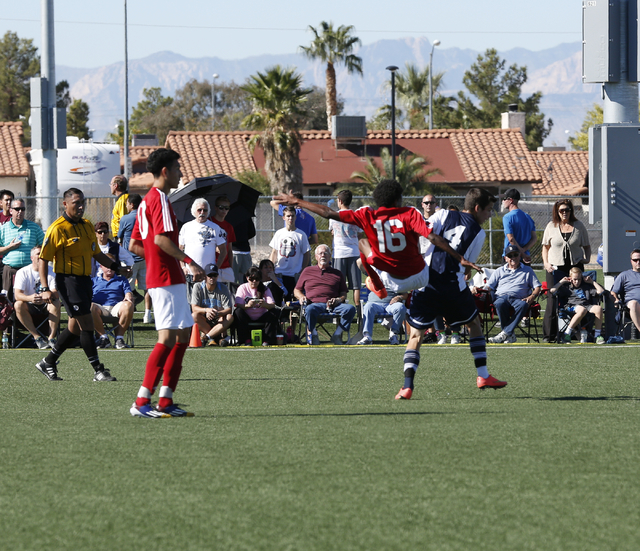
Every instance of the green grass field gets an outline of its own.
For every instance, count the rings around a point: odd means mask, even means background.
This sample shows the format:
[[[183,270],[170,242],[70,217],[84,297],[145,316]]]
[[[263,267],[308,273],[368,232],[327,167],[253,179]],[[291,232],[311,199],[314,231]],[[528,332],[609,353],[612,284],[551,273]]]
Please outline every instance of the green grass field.
[[[101,358],[118,378],[116,383],[92,383],[91,370],[80,350],[67,351],[58,370],[64,382],[50,383],[33,366],[43,355],[37,350],[0,350],[0,380],[5,388],[0,453],[0,548],[62,550],[194,549],[239,550],[610,550],[638,549],[640,532],[640,372],[636,345],[601,346],[576,344],[568,346],[489,345],[489,372],[510,382],[507,389],[480,391],[475,387],[475,372],[467,345],[424,347],[413,400],[399,402],[392,399],[402,383],[402,347],[233,348],[188,350],[176,398],[197,416],[189,419],[132,419],[128,411],[139,386],[149,348],[101,351]]]

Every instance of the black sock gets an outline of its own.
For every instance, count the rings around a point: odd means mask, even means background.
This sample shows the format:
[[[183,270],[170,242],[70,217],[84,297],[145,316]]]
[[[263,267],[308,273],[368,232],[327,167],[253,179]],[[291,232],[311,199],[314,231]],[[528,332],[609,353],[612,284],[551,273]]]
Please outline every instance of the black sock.
[[[51,350],[45,359],[45,362],[50,365],[55,365],[56,363],[64,352],[75,340],[77,336],[71,332],[67,327],[60,335],[56,343]]]
[[[93,331],[81,331],[80,338],[81,345],[84,352],[95,371],[98,371],[101,367],[96,345],[93,335]]]

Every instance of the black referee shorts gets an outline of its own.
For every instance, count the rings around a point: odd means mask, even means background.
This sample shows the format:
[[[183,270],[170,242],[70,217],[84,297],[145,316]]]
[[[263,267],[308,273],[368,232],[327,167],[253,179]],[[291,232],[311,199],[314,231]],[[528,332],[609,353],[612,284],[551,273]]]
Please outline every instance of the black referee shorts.
[[[62,274],[56,274],[56,285],[62,302],[67,312],[70,317],[76,317],[86,315],[91,313],[92,293],[93,284],[90,276],[82,276]]]

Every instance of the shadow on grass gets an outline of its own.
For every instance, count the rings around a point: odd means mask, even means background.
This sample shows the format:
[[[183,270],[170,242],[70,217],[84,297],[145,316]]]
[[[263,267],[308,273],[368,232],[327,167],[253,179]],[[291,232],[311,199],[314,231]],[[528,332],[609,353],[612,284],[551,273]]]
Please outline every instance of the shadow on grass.
[[[412,416],[435,415],[459,415],[480,414],[482,415],[503,414],[508,412],[440,412],[436,411],[434,412],[363,412],[341,413],[317,413],[277,414],[231,415],[215,415],[216,418],[265,417],[345,417],[368,416]]]
[[[628,396],[599,397],[577,396],[546,397],[525,397],[518,397],[515,399],[533,399],[543,401],[600,401],[617,400],[622,401],[626,400],[635,401],[640,401],[640,397]]]

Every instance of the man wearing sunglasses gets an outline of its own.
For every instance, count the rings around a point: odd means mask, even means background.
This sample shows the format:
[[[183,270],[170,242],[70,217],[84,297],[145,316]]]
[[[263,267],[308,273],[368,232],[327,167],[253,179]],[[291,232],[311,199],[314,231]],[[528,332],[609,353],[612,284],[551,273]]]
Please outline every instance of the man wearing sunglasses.
[[[620,273],[615,279],[611,292],[612,297],[617,305],[621,304],[624,300],[625,305],[629,310],[631,318],[636,328],[640,329],[640,249],[634,249],[631,253],[630,257],[631,263],[631,269]]]
[[[226,242],[226,257],[217,263],[219,270],[219,281],[228,284],[233,284],[235,281],[235,276],[233,268],[233,244],[236,240],[235,230],[231,223],[225,220],[230,210],[231,204],[227,196],[220,196],[216,198],[214,208],[209,219],[215,224],[221,228],[221,236],[225,238]],[[222,255],[222,248],[220,250]]]
[[[521,257],[519,249],[513,245],[509,245],[506,249],[505,259],[507,263],[494,271],[487,284],[494,297],[494,305],[500,321],[502,330],[497,336],[487,339],[491,343],[514,343],[517,339],[514,333],[516,327],[540,294],[541,290],[541,285],[534,272],[530,267],[521,263]],[[510,314],[512,307],[514,314]]]
[[[0,256],[3,256],[3,268],[2,289],[6,291],[10,301],[14,302],[13,285],[14,276],[18,270],[31,264],[31,251],[34,246],[41,245],[44,239],[44,233],[40,226],[34,222],[25,219],[25,201],[19,198],[11,201],[11,219],[0,227]]]
[[[105,254],[113,256],[115,260],[122,268],[120,275],[128,278],[131,274],[131,268],[135,261],[131,253],[119,244],[109,238],[109,225],[104,221],[100,221],[95,224],[95,230],[97,243],[101,251]],[[92,270],[92,277],[103,275],[101,266],[94,258]],[[127,266],[122,266],[123,263]]]

